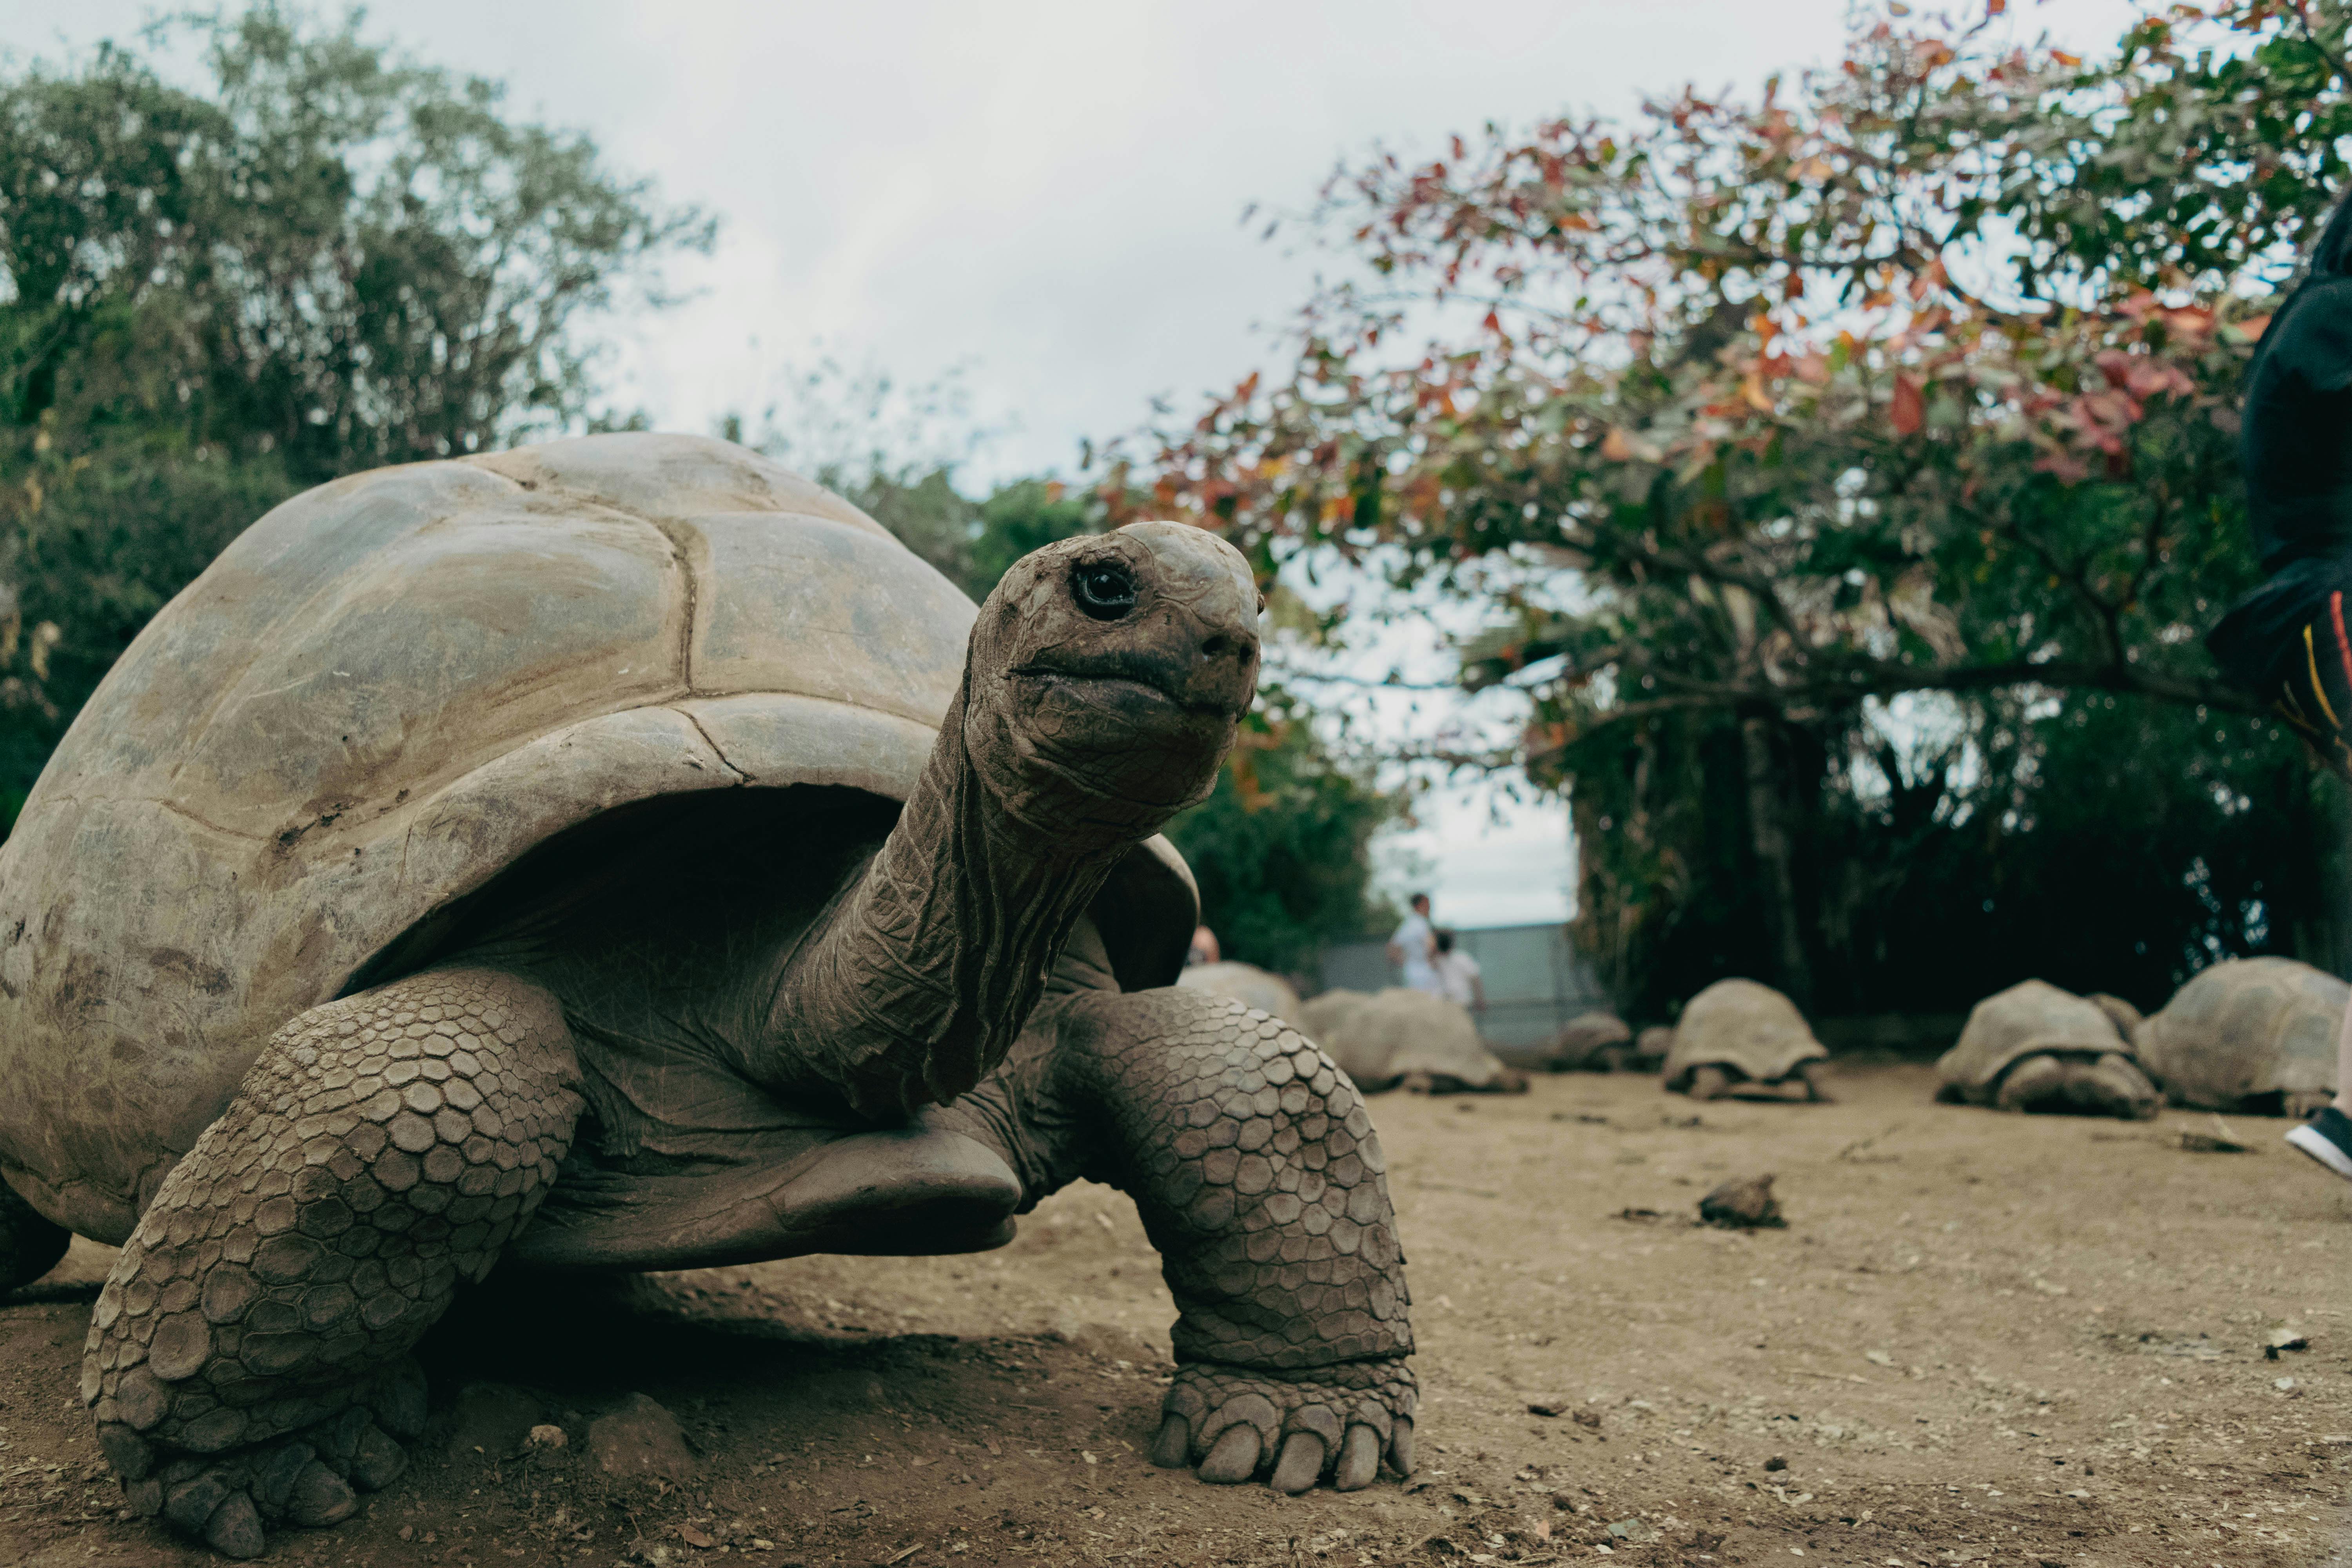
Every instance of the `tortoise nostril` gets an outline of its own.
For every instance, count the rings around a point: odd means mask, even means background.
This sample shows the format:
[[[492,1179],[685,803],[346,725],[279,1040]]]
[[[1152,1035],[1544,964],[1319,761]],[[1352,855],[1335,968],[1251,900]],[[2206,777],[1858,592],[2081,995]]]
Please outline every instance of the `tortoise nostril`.
[[[1211,659],[1231,657],[1244,666],[1254,662],[1257,655],[1255,639],[1227,633],[1212,633],[1199,645],[1202,657]]]

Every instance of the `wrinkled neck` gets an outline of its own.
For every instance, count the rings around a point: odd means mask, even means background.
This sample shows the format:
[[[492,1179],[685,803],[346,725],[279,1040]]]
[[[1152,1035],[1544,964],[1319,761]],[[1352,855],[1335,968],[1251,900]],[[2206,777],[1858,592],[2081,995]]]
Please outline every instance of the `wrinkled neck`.
[[[892,1121],[962,1094],[1003,1058],[1024,1025],[1070,932],[1115,866],[1140,835],[1058,832],[1019,820],[998,802],[968,756],[961,700],[947,717],[917,789],[875,858],[794,948],[779,973],[761,1040],[744,1070],[772,1088],[819,1086],[840,1095],[861,1116]]]

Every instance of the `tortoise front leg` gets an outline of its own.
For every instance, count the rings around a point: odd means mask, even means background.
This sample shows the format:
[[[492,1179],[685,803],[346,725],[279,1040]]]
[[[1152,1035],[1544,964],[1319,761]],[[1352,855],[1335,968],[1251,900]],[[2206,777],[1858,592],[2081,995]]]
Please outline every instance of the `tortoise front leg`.
[[[1046,1001],[1003,1068],[941,1113],[1003,1151],[1024,1180],[1024,1208],[1079,1175],[1115,1185],[1135,1200],[1181,1314],[1172,1334],[1179,1366],[1152,1458],[1164,1467],[1197,1463],[1202,1480],[1235,1483],[1269,1471],[1278,1490],[1301,1492],[1327,1476],[1339,1490],[1370,1484],[1384,1454],[1400,1473],[1411,1473],[1415,1390],[1406,1286],[1380,1143],[1355,1086],[1313,1043],[1276,1020],[1231,1001],[1171,988],[1129,994],[1089,991]]]
[[[331,1525],[356,1508],[352,1486],[373,1490],[398,1478],[406,1460],[394,1437],[415,1436],[425,1418],[423,1384],[406,1352],[448,1306],[459,1280],[478,1281],[547,1192],[582,1107],[572,1046],[558,1005],[546,991],[495,970],[455,969],[425,973],[307,1012],[281,1029],[251,1068],[233,1102],[167,1177],[115,1266],[94,1310],[81,1384],[104,1452],[121,1475],[130,1505],[237,1557],[264,1549],[263,1520]]]

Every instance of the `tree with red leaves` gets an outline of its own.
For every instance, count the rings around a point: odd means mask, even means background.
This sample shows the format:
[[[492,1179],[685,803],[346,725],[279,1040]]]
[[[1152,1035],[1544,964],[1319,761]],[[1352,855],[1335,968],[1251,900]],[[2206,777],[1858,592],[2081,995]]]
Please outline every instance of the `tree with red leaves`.
[[[2221,799],[2221,818],[2147,800],[2187,847],[2161,874],[2171,926],[2137,942],[2147,990],[2222,951],[2275,944],[2290,916],[2320,913],[2318,884],[2291,889],[2251,850],[2221,857],[2249,886],[2216,886],[2212,842],[2250,790],[2290,795],[2280,833],[2310,827],[2304,782],[2249,698],[2221,683],[2199,639],[2222,606],[2254,582],[2234,468],[2238,381],[2295,251],[2342,185],[2351,124],[2340,0],[2217,0],[2144,20],[2098,59],[2003,41],[1994,15],[1970,29],[1889,19],[1859,28],[1838,67],[1739,102],[1686,91],[1627,123],[1567,119],[1457,139],[1433,162],[1380,155],[1335,174],[1314,217],[1353,268],[1310,300],[1284,374],[1253,377],[1118,470],[1105,493],[1217,526],[1271,571],[1320,550],[1483,602],[1492,630],[1463,649],[1465,684],[1525,692],[1524,743],[1509,760],[1573,795],[1583,858],[1579,933],[1636,1006],[1726,968],[1761,972],[1789,991],[1858,1004],[1934,833],[1955,844],[1947,896],[2052,816],[2053,721],[2117,742],[2120,712],[2180,796]],[[1965,739],[1906,758],[1878,704],[1923,693]],[[1919,942],[1969,940],[1931,921]]]

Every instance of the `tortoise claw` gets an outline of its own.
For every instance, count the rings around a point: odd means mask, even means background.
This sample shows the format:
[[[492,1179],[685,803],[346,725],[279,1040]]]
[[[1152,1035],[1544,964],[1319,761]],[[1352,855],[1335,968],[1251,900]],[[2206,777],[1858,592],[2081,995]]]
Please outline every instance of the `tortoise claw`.
[[[1235,1424],[1222,1434],[1198,1469],[1199,1479],[1206,1483],[1223,1485],[1238,1484],[1250,1480],[1257,1469],[1262,1446],[1257,1430],[1247,1424]]]
[[[1369,1485],[1377,1478],[1381,1456],[1381,1440],[1378,1433],[1369,1426],[1357,1425],[1348,1427],[1332,1482],[1335,1490],[1345,1491],[1359,1489]]]
[[[1182,1415],[1171,1414],[1165,1419],[1154,1441],[1150,1454],[1151,1463],[1162,1468],[1184,1468],[1190,1462],[1190,1425]]]
[[[1293,1432],[1284,1443],[1270,1481],[1273,1490],[1294,1495],[1313,1488],[1322,1472],[1327,1451],[1322,1438],[1311,1432]]]
[[[244,1560],[260,1556],[268,1543],[257,1509],[247,1494],[241,1490],[233,1493],[214,1510],[204,1530],[204,1538],[214,1550],[229,1558]]]

